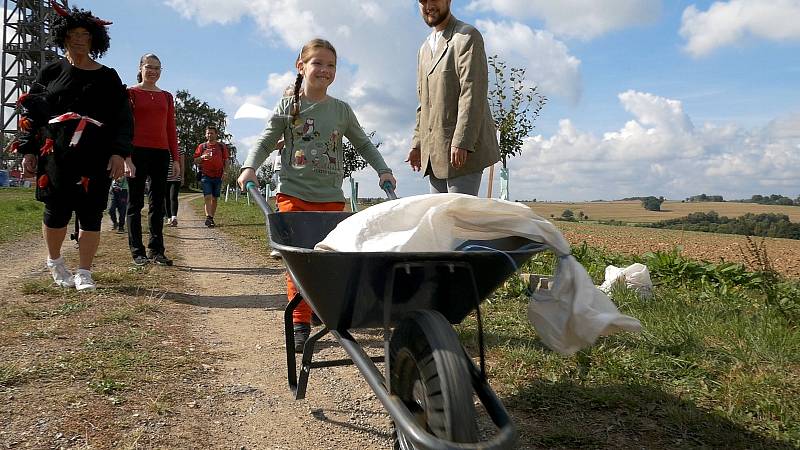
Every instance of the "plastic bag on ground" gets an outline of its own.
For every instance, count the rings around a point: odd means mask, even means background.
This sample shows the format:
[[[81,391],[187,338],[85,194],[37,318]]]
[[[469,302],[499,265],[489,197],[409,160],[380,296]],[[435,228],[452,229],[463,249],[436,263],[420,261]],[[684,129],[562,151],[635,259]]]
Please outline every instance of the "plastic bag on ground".
[[[558,265],[549,290],[539,292],[528,308],[528,317],[542,340],[550,348],[561,353],[570,354],[593,343],[600,336],[622,330],[639,331],[642,327],[637,319],[621,314],[607,296],[596,287],[584,268],[570,253],[570,246],[556,227],[524,205],[496,199],[487,199],[461,194],[427,194],[385,202],[353,215],[340,223],[315,249],[324,251],[413,252],[451,251],[467,240],[486,240],[512,236],[524,237],[548,245],[559,257]]]
[[[624,268],[620,268],[612,265],[607,266],[605,270],[605,279],[599,288],[604,292],[608,294],[616,283],[620,282],[624,282],[627,288],[634,290],[642,296],[648,299],[652,294],[653,284],[651,280],[648,267],[638,262]]]

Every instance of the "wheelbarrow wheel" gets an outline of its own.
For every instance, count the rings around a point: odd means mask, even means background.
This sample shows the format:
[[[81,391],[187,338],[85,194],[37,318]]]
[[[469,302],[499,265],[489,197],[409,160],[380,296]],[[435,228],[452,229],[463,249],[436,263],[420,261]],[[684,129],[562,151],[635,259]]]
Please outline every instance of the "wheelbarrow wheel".
[[[391,393],[399,397],[409,409],[420,427],[440,438],[459,443],[477,443],[476,412],[472,397],[472,388],[466,359],[466,355],[453,328],[440,312],[426,310],[413,312],[399,323],[392,335],[390,342],[391,373],[390,378]],[[395,427],[394,440],[394,449],[414,449],[413,445]]]

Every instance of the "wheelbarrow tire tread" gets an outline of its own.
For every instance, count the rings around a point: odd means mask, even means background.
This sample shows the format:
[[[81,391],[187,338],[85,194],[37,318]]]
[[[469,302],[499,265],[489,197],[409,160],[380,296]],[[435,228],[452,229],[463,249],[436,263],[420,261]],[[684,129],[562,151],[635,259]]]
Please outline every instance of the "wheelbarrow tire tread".
[[[470,379],[465,353],[450,323],[438,311],[414,311],[399,324],[392,335],[390,345],[392,393],[400,397],[427,430],[442,439],[460,443],[477,443],[476,412],[472,396],[472,384],[463,382]],[[424,385],[424,409],[416,406],[414,388],[417,381]],[[405,448],[399,444],[395,432],[395,448]]]

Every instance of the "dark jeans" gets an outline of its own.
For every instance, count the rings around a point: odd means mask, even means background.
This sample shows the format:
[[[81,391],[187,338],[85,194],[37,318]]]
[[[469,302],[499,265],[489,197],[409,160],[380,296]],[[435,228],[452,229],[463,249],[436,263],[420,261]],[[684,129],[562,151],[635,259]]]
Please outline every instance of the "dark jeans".
[[[181,185],[181,181],[167,181],[167,193],[165,197],[165,207],[164,216],[167,218],[176,217],[178,213],[178,196]]]
[[[126,220],[126,214],[128,206],[128,190],[118,190],[120,191],[113,192],[108,212],[112,222],[116,226],[119,224],[124,224]]]
[[[135,177],[128,178],[129,190],[129,204],[127,216],[129,247],[133,256],[145,256],[145,248],[142,241],[141,211],[144,205],[145,183],[148,177],[150,178],[150,187],[148,195],[148,217],[150,238],[147,246],[150,254],[164,254],[163,228],[164,206],[164,201],[166,193],[166,182],[171,156],[168,150],[134,147],[131,155],[133,163],[136,169]]]

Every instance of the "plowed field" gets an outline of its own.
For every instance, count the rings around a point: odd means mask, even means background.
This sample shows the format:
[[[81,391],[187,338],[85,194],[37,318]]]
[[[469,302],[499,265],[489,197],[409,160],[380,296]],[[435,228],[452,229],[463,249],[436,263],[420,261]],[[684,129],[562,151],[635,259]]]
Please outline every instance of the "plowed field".
[[[584,241],[591,246],[604,248],[613,252],[640,255],[649,251],[669,251],[676,246],[683,247],[683,255],[690,258],[712,262],[729,261],[747,263],[742,253],[747,254],[745,236],[630,227],[566,222],[554,222],[563,232],[568,241],[574,245]],[[787,277],[800,278],[800,240],[766,238],[764,241],[768,256],[776,270]],[[761,242],[761,238],[756,238],[756,242]]]

